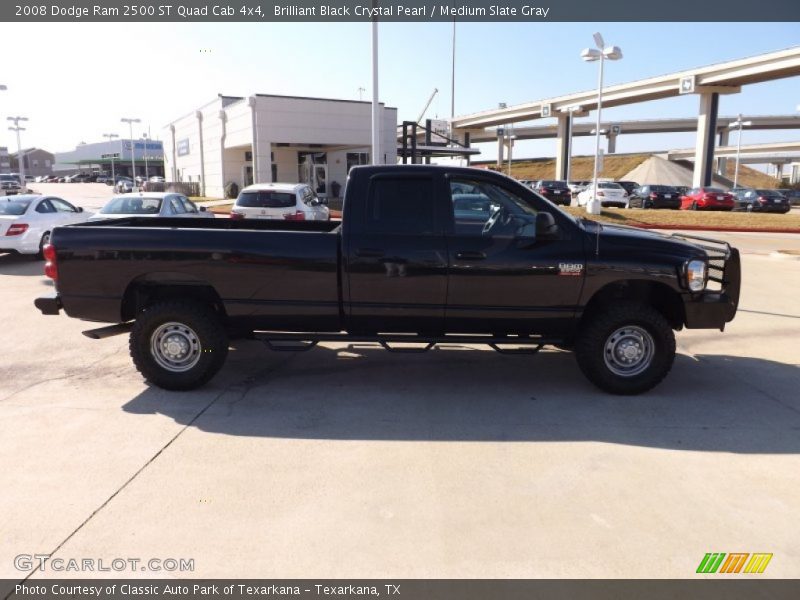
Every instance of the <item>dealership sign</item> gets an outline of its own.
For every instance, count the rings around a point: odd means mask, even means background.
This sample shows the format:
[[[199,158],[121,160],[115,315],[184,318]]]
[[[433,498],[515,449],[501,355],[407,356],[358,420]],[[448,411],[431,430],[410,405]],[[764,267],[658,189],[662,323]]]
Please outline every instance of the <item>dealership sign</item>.
[[[190,150],[189,139],[185,138],[177,141],[176,146],[178,156],[184,156],[189,154]]]
[[[430,136],[429,143],[432,145],[447,145],[450,135],[450,125],[449,121],[440,119],[427,119],[427,128]]]

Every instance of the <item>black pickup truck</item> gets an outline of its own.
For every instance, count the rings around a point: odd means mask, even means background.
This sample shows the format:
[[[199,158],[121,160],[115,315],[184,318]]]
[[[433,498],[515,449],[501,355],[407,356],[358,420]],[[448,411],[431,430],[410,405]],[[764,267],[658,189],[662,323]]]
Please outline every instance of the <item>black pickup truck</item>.
[[[534,353],[546,344],[574,350],[580,370],[599,387],[612,393],[635,394],[652,388],[670,372],[675,352],[674,330],[685,328],[723,328],[736,314],[740,284],[739,252],[724,242],[686,236],[669,236],[572,217],[517,181],[486,170],[415,165],[354,167],[347,182],[342,223],[263,220],[189,220],[132,218],[55,228],[45,252],[45,273],[55,281],[55,293],[34,302],[43,314],[54,315],[63,309],[69,317],[115,324],[83,333],[96,339],[130,331],[130,352],[135,365],[148,381],[166,389],[188,390],[206,383],[223,366],[231,337],[258,337],[276,349],[305,349],[321,341],[371,341],[393,350],[424,350],[441,343],[483,343],[499,351]]]

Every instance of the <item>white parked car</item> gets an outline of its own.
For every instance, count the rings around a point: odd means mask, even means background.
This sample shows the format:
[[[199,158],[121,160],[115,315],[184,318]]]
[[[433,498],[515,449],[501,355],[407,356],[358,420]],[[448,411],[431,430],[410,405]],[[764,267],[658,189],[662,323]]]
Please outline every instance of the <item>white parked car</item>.
[[[619,184],[612,182],[598,182],[597,197],[603,207],[627,207],[628,201],[628,194]],[[585,206],[589,201],[595,197],[595,191],[592,183],[587,188],[578,194],[578,206]]]
[[[330,220],[330,211],[317,196],[310,186],[305,184],[270,183],[272,184],[255,184],[242,189],[230,213],[230,218],[235,219],[253,218],[287,220],[309,220],[326,221]]]
[[[147,193],[130,194],[115,197],[108,201],[102,209],[91,217],[91,221],[132,217],[151,217],[214,218],[214,214],[207,211],[205,207],[199,207],[182,194],[172,192],[162,193],[151,192]]]
[[[57,226],[85,222],[91,217],[91,213],[84,212],[83,208],[75,206],[60,198],[42,195],[24,194],[0,199],[0,252],[16,252],[22,254],[40,254],[44,245],[48,243],[52,229]]]

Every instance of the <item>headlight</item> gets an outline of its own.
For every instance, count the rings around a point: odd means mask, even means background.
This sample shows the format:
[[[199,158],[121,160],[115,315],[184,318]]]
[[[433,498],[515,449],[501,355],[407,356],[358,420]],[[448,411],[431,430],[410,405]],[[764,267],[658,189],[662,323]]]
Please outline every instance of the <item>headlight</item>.
[[[685,273],[687,286],[691,292],[700,292],[705,288],[707,279],[707,273],[708,269],[706,261],[702,260],[691,260],[686,264]]]

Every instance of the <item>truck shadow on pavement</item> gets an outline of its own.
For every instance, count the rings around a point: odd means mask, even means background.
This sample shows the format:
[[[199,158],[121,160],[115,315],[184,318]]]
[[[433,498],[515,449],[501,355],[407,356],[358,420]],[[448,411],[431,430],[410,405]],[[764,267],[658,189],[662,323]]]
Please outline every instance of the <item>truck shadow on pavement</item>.
[[[346,349],[322,347],[300,354],[265,352],[257,342],[242,342],[232,349],[226,367],[203,392],[173,393],[151,387],[123,406],[125,411],[137,414],[162,414],[206,432],[238,436],[333,440],[561,442],[572,441],[602,442],[679,450],[741,453],[800,453],[800,367],[767,360],[721,355],[677,356],[672,372],[662,384],[647,394],[629,397],[608,395],[596,389],[582,376],[570,352],[543,351],[537,356],[502,356],[490,351],[459,347],[433,350],[426,355],[394,355],[372,346],[353,345]]]
[[[34,259],[33,255],[23,255],[12,253],[0,253],[0,275],[21,276],[39,276],[43,277],[44,262],[38,259]]]

